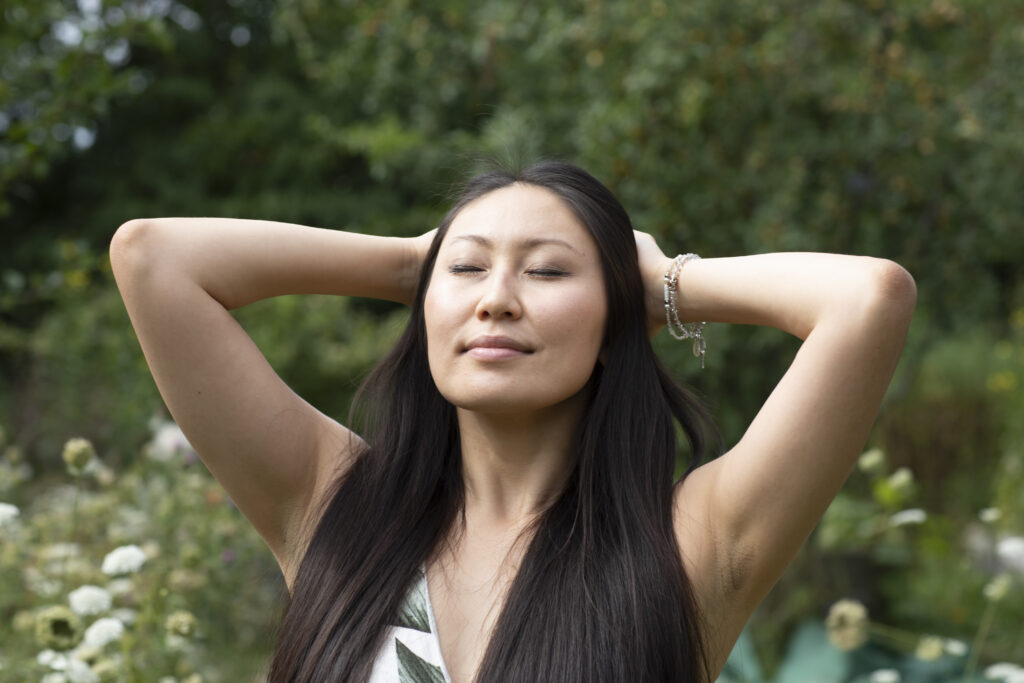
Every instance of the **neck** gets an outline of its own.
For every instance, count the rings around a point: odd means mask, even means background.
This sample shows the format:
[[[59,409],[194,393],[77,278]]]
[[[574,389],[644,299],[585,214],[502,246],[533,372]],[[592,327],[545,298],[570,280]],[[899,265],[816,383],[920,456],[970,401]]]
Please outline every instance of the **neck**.
[[[517,527],[529,521],[548,507],[561,492],[576,463],[576,455],[572,447],[572,439],[583,410],[585,399],[582,392],[562,403],[539,411],[523,414],[486,414],[459,408],[457,413],[460,432],[467,510],[503,526]]]

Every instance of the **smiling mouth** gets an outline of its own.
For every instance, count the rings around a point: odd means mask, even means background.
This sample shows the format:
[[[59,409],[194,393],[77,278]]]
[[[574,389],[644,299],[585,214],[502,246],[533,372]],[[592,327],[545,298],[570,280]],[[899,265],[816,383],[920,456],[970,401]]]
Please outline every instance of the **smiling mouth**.
[[[471,357],[481,360],[499,360],[515,358],[529,355],[533,351],[522,350],[508,347],[492,346],[477,346],[466,349],[465,354]]]
[[[532,354],[533,350],[521,343],[511,338],[498,336],[486,336],[475,339],[467,345],[464,353],[472,357],[484,360],[496,360],[519,357]]]

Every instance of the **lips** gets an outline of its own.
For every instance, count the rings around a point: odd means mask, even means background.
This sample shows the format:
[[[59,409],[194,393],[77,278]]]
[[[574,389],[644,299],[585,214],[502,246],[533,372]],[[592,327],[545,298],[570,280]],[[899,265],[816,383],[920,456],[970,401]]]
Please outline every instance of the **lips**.
[[[466,345],[465,352],[474,357],[482,359],[501,359],[515,357],[532,353],[532,349],[525,344],[511,337],[496,335],[484,335],[474,339]]]

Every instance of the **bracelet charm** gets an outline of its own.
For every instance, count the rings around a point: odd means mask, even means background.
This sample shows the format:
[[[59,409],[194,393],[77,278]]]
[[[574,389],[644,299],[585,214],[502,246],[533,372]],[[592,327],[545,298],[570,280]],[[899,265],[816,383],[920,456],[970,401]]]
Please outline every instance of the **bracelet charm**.
[[[706,352],[706,341],[703,335],[703,328],[706,322],[697,322],[683,323],[679,318],[676,301],[678,280],[679,274],[684,264],[691,260],[700,260],[699,256],[693,253],[678,255],[673,259],[672,264],[664,277],[664,301],[667,326],[673,337],[680,340],[693,338],[693,356],[701,358],[701,368],[704,369],[704,359]]]

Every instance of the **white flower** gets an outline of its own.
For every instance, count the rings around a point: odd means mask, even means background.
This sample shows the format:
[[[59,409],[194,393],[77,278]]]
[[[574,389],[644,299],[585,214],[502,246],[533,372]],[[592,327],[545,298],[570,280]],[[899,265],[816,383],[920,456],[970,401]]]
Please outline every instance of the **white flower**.
[[[913,508],[900,511],[891,516],[889,521],[891,526],[895,527],[910,524],[920,524],[927,520],[927,515],[925,511],[919,508]]]
[[[1010,663],[1002,662],[988,666],[984,671],[985,678],[994,679],[1004,679],[1021,670],[1017,665]]]
[[[147,558],[142,549],[133,544],[119,547],[107,554],[102,563],[102,572],[109,575],[114,575],[137,572]]]
[[[982,522],[989,523],[993,523],[1001,519],[1002,515],[1001,511],[997,508],[993,507],[989,507],[981,510],[979,513],[979,518]]]
[[[933,661],[942,657],[944,648],[944,640],[935,636],[928,635],[921,638],[915,650],[915,657],[921,660],[928,661]]]
[[[67,678],[64,674],[56,672],[52,672],[47,674],[41,679],[41,683],[69,683]]]
[[[93,671],[88,664],[77,659],[71,659],[65,674],[69,683],[99,683],[101,678]]]
[[[40,549],[38,555],[41,561],[45,561],[68,560],[80,556],[81,552],[79,545],[77,543],[65,542],[60,542],[47,545]]]
[[[51,649],[45,649],[37,655],[36,660],[40,665],[49,667],[56,670],[64,670],[67,666],[67,659],[66,655],[57,652]]]
[[[123,634],[124,627],[121,621],[115,618],[106,617],[97,620],[86,629],[83,641],[86,645],[100,649],[110,642],[120,639]]]
[[[885,454],[880,448],[872,448],[861,455],[858,460],[858,468],[862,471],[869,474],[880,474],[885,466]]]
[[[842,599],[833,604],[826,619],[826,627],[829,640],[837,648],[843,651],[851,651],[859,648],[867,641],[869,620],[866,607],[860,602],[848,599]]]
[[[1011,584],[1011,580],[1008,574],[1003,573],[997,576],[984,586],[983,592],[985,597],[992,602],[997,602],[1002,600],[1009,591]]]
[[[113,579],[106,584],[106,589],[113,597],[122,597],[132,592],[135,588],[134,583],[130,578],[124,577]]]
[[[130,608],[119,608],[111,611],[111,616],[119,620],[125,625],[131,626],[136,622],[137,616],[137,611]]]
[[[157,427],[154,437],[145,449],[146,455],[155,460],[163,462],[170,461],[176,454],[193,450],[190,444],[178,425],[173,422],[164,422]]]
[[[1007,568],[1011,569],[1020,573],[1024,573],[1024,537],[1016,536],[1010,536],[999,541],[997,545],[997,554],[1003,565]]]
[[[59,580],[50,578],[46,576],[35,566],[27,566],[22,571],[22,576],[30,591],[42,597],[49,598],[56,596],[62,591],[62,585]]]
[[[908,495],[912,492],[914,483],[913,475],[910,469],[906,467],[901,467],[891,474],[888,479],[889,484],[899,495]]]
[[[898,671],[894,669],[880,669],[873,672],[870,676],[870,683],[898,683],[901,681],[901,677]]]
[[[69,593],[69,600],[72,611],[82,616],[98,614],[111,608],[111,594],[102,588],[92,585],[85,585]]]
[[[11,504],[0,502],[0,528],[1,528],[8,524],[17,517],[19,516],[19,509],[15,506]]]
[[[968,652],[968,646],[962,641],[954,639],[945,639],[944,646],[945,652],[955,657],[960,657],[965,656]]]

